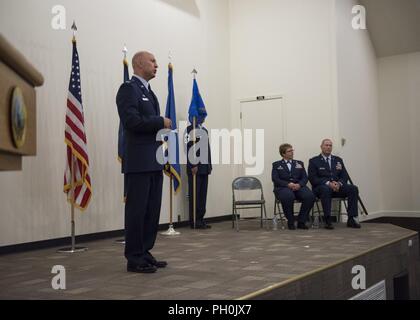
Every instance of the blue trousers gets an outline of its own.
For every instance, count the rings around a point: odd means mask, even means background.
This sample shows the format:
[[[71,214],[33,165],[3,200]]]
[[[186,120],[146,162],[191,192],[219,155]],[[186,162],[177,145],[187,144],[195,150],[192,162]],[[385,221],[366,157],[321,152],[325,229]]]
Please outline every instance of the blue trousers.
[[[157,172],[135,173],[125,174],[126,197],[125,212],[125,256],[129,264],[142,265],[148,263],[151,256],[149,251],[153,248],[156,238],[158,230],[161,206],[163,178],[162,171]]]
[[[314,205],[315,197],[311,190],[305,186],[297,191],[293,191],[287,187],[274,188],[274,192],[276,197],[280,202],[281,204],[289,225],[294,224],[294,202],[296,199],[302,201],[302,203],[299,214],[298,218],[298,222],[303,223],[307,221],[309,213],[313,206]]]

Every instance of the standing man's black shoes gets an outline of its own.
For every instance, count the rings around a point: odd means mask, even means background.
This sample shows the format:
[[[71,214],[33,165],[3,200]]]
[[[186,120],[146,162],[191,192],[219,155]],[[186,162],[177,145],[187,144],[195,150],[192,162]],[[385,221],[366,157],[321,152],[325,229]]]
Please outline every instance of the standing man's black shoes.
[[[150,263],[150,264],[156,267],[157,268],[165,268],[167,266],[167,262],[162,260],[163,261],[158,261],[156,260]]]
[[[163,268],[167,266],[167,262],[162,260],[160,261],[156,260],[150,252],[147,252],[146,258],[145,258],[149,265],[155,266],[157,268]]]
[[[128,264],[127,266],[127,270],[128,272],[143,273],[153,273],[157,271],[157,268],[154,266],[149,264],[141,265],[132,265]]]

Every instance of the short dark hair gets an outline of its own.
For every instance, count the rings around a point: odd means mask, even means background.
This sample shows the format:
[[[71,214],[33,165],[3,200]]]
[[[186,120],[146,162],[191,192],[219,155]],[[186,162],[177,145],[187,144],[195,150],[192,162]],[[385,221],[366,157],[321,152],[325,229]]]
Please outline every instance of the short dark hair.
[[[287,149],[292,148],[293,148],[292,145],[288,144],[289,143],[285,143],[281,145],[280,144],[279,151],[281,156],[284,156],[285,152],[286,154]]]

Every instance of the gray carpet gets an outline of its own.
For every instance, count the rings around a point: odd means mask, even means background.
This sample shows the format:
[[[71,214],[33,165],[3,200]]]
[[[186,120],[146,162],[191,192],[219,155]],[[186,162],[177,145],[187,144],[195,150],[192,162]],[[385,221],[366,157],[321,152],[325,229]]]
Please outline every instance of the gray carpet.
[[[186,299],[234,299],[314,270],[337,262],[410,234],[412,231],[388,224],[363,224],[360,230],[347,228],[344,224],[335,224],[336,230],[315,229],[290,231],[286,230],[271,230],[269,225],[260,230],[258,221],[243,221],[240,233],[233,230],[230,222],[214,223],[212,229],[204,230],[179,229],[181,236],[169,237],[159,235],[152,253],[160,260],[166,260],[169,265],[153,274],[126,273],[126,263],[123,254],[123,245],[114,242],[115,238],[87,243],[88,251],[71,255],[56,253],[57,248],[0,256],[0,299]],[[63,265],[66,270],[66,290],[52,290],[51,281],[54,276],[51,272],[53,265]]]

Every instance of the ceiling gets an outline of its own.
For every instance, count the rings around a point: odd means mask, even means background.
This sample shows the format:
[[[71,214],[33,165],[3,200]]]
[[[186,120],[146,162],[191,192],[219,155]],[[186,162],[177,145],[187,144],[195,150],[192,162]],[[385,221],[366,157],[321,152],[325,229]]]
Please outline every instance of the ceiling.
[[[375,50],[378,57],[383,57],[420,51],[420,0],[360,0],[360,3],[366,7],[367,27]]]

